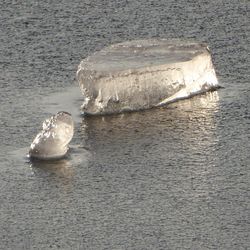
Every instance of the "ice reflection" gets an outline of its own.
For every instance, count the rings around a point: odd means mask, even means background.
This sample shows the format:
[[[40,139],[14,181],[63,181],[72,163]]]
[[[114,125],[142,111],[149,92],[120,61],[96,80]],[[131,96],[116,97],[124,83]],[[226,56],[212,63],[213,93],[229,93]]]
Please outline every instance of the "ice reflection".
[[[201,197],[208,199],[213,188],[210,180],[216,170],[215,166],[216,160],[216,147],[218,142],[216,118],[216,114],[219,110],[219,98],[217,92],[213,92],[198,96],[163,107],[140,112],[122,114],[110,116],[86,117],[82,123],[82,133],[91,152],[94,156],[89,169],[92,173],[90,178],[92,182],[101,187],[107,194],[113,190],[121,189],[130,194],[140,193],[146,196],[155,189],[155,194],[164,193],[168,199],[174,195],[181,200],[190,200],[192,205],[199,202]],[[134,190],[140,190],[135,193]]]
[[[121,142],[130,140],[131,142],[140,138],[149,139],[153,141],[158,139],[160,143],[165,136],[165,143],[174,143],[173,139],[177,137],[185,143],[191,143],[193,139],[198,139],[209,135],[216,125],[214,118],[214,114],[219,110],[218,103],[219,97],[217,91],[213,92],[209,92],[203,95],[192,97],[194,98],[183,100],[160,108],[156,108],[139,112],[128,113],[106,116],[85,117],[82,122],[82,135],[88,139],[89,143],[94,144],[98,142],[102,144]]]
[[[48,161],[33,161],[30,166],[30,167],[35,175],[40,177],[51,176],[60,177],[69,180],[71,180],[74,174],[74,172],[71,164],[69,160],[65,159],[60,159],[62,160]]]
[[[206,181],[209,174],[214,171],[215,151],[217,142],[217,126],[215,116],[218,111],[218,92],[212,92],[201,96],[197,96],[191,99],[181,101],[164,107],[133,113],[126,113],[112,116],[96,117],[85,117],[82,123],[82,133],[91,152],[94,157],[91,165],[94,176],[104,176],[108,180],[112,174],[112,180],[121,180],[126,179],[126,183],[136,176],[140,179],[142,175],[144,181],[149,181],[149,176],[157,182],[161,180],[167,185],[174,186],[182,180],[188,195],[195,197],[205,193],[209,192],[210,188]]]

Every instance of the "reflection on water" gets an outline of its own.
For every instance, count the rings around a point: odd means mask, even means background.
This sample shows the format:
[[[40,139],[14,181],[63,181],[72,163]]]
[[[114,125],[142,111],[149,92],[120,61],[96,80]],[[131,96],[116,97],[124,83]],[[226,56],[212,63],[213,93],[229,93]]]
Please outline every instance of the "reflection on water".
[[[48,161],[33,161],[30,166],[30,167],[35,175],[39,176],[43,176],[43,177],[47,176],[51,176],[53,175],[58,177],[62,177],[68,179],[72,179],[74,172],[71,164],[69,160],[65,159],[60,159],[62,160]]]
[[[68,159],[60,159],[62,160],[48,161],[33,161],[30,165],[31,174],[36,178],[37,185],[41,185],[43,186],[46,182],[46,186],[53,192],[55,192],[55,187],[59,187],[60,189],[61,190],[58,194],[58,195],[62,195],[63,193],[72,191],[72,183],[74,176],[74,169],[71,163]],[[62,193],[62,194],[60,194],[61,191],[64,191]]]
[[[218,104],[218,92],[212,92],[201,96],[196,96],[191,99],[185,100],[163,107],[140,112],[128,113],[103,117],[99,116],[93,117],[87,117],[82,121],[81,132],[86,144],[94,157],[91,163],[91,180],[96,186],[100,186],[100,180],[102,180],[101,188],[105,194],[115,192],[120,189],[129,194],[134,193],[134,189],[139,189],[141,193],[145,192],[140,183],[143,183],[145,190],[149,189],[153,181],[157,187],[158,183],[164,189],[168,187],[167,194],[171,196],[180,187],[186,190],[185,195],[195,200],[195,197],[206,196],[211,188],[208,180],[208,176],[214,173],[215,155],[214,151],[216,147],[217,141],[216,133],[217,127],[215,116],[219,109]],[[159,193],[164,192],[159,189]]]
[[[62,184],[62,186],[66,186],[71,187],[74,180],[78,178],[77,173],[80,169],[88,166],[88,163],[91,158],[91,153],[80,145],[71,145],[70,149],[66,158],[58,160],[45,161],[41,160],[32,160],[32,162],[29,162],[30,166],[31,174],[39,179],[43,181],[47,181],[53,186],[58,183]]]
[[[157,140],[168,143],[178,138],[187,144],[192,144],[192,140],[196,140],[196,142],[204,138],[208,139],[215,127],[214,114],[219,110],[218,103],[219,98],[217,91],[213,91],[200,96],[196,96],[190,99],[179,101],[180,102],[170,104],[164,107],[138,112],[120,114],[116,115],[87,117],[83,119],[81,126],[81,131],[82,135],[88,142],[96,147],[103,146],[112,143],[112,144],[137,140],[141,138],[153,140],[152,142]],[[163,137],[169,137],[166,141]],[[191,146],[196,147],[195,143]]]

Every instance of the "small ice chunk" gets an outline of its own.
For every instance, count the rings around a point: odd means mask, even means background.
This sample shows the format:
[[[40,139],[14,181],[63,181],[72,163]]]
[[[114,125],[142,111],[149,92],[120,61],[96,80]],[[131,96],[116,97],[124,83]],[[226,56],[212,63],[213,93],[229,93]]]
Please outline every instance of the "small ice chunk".
[[[57,159],[63,157],[67,153],[68,149],[68,145],[71,140],[73,136],[74,130],[74,125],[73,120],[71,114],[66,112],[62,111],[54,115],[50,118],[44,121],[42,127],[43,127],[42,131],[38,133],[31,145],[29,152],[29,157],[33,158],[46,160],[53,159]]]
[[[84,99],[82,107],[82,111],[87,114],[103,114],[144,109],[162,105],[169,102],[182,98],[186,98],[199,93],[215,88],[218,84],[209,49],[205,43],[200,43],[176,40],[158,39],[153,39],[149,40],[139,40],[126,42],[112,45],[101,50],[81,61],[77,73],[77,77]]]

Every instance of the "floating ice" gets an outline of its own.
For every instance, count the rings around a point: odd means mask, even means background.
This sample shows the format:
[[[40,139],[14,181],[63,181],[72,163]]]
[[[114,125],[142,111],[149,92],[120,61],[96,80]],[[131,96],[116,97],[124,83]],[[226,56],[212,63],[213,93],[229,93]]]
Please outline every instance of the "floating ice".
[[[32,158],[43,159],[55,159],[63,157],[67,153],[68,149],[68,145],[71,140],[73,136],[74,130],[74,125],[73,120],[71,114],[64,112],[59,112],[50,118],[45,120],[42,125],[43,129],[42,131],[38,133],[31,145],[29,152],[29,156]]]
[[[112,45],[97,52],[81,61],[77,73],[78,80],[84,99],[82,106],[82,111],[87,114],[103,114],[145,109],[165,104],[181,98],[186,98],[199,93],[215,88],[218,84],[209,49],[205,43],[185,42],[177,40],[154,39],[152,40],[139,40],[126,42]]]

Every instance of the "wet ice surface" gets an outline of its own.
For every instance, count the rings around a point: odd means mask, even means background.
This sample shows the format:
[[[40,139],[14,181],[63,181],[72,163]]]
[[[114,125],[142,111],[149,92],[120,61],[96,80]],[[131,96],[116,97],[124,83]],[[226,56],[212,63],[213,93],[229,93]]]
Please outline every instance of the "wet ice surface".
[[[67,112],[61,111],[55,115],[45,120],[42,125],[42,131],[39,132],[31,144],[29,152],[29,156],[31,159],[34,158],[42,160],[57,159],[61,158],[67,154],[68,150],[68,145],[72,138],[74,133],[74,122],[71,115]]]
[[[133,111],[146,109],[162,105],[183,98],[187,98],[199,93],[207,91],[218,86],[218,83],[212,62],[210,53],[207,44],[187,41],[163,39],[143,39],[115,44],[101,50],[81,61],[77,73],[77,77],[84,99],[82,110],[84,113],[93,115],[119,113],[126,111]]]
[[[157,1],[50,1],[0,1],[0,41],[0,62],[2,71],[0,77],[0,132],[1,136],[0,151],[0,249],[145,249],[249,249],[249,153],[250,149],[249,140],[249,78],[248,39],[249,33],[248,16],[249,8],[246,1],[188,1],[181,0]],[[171,38],[177,37],[194,39],[209,43],[219,81],[225,88],[215,92],[199,96],[160,108],[145,111],[106,117],[95,117],[81,118],[79,108],[83,101],[74,78],[80,60],[110,44],[124,41],[157,36]],[[70,146],[74,148],[67,159],[47,164],[30,164],[25,157],[30,143],[41,126],[41,121],[60,110],[66,110],[72,114],[76,122],[75,133]],[[67,91],[74,86],[76,91]]]
[[[188,41],[187,40],[183,41],[176,39],[168,40],[170,39],[149,39],[147,40],[138,40],[125,42],[113,45],[95,53],[82,62],[83,69],[90,70],[96,70],[109,75],[113,73],[118,71],[139,69],[142,68],[156,66],[164,64],[169,64],[188,61],[199,54],[202,54],[207,49],[207,45],[200,43]]]

